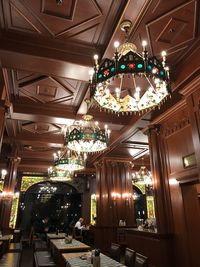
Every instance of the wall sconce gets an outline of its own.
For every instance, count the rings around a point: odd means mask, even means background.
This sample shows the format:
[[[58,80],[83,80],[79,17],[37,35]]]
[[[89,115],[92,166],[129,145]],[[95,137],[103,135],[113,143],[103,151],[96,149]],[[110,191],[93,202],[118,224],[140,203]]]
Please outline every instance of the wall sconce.
[[[121,198],[121,194],[116,192],[112,192],[111,195],[112,200],[113,204],[113,206],[115,206],[117,202],[118,201],[116,200]]]
[[[2,191],[4,192],[0,192],[0,199],[5,200],[12,200],[14,198],[18,198],[19,196],[19,192],[13,193],[15,192],[7,191]]]
[[[125,205],[128,206],[129,206],[129,203],[132,197],[132,194],[127,192],[126,192],[122,194],[122,197],[125,201]]]
[[[1,171],[1,179],[4,180],[6,175],[7,175],[7,170],[3,169]]]

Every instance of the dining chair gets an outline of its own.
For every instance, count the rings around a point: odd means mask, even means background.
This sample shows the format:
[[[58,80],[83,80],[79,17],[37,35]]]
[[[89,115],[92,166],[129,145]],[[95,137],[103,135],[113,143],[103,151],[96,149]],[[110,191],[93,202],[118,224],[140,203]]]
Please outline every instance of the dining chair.
[[[125,266],[130,267],[134,267],[135,263],[136,254],[135,251],[129,248],[126,248],[125,253],[125,258],[124,262]]]
[[[79,232],[75,230],[79,230],[74,227],[73,228],[73,238],[82,242],[83,242],[83,236],[79,233],[77,233]]]
[[[119,262],[120,262],[120,255],[121,257],[120,252],[120,245],[115,243],[111,243],[110,252],[110,257],[115,260]]]
[[[134,267],[148,267],[148,258],[147,257],[142,255],[138,253],[136,253],[135,263]]]

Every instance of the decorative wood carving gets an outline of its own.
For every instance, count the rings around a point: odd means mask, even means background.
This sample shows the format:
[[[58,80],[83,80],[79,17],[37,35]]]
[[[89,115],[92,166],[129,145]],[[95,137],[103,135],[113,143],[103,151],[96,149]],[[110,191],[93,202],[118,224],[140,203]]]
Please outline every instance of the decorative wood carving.
[[[152,21],[146,25],[148,33],[150,40],[156,40],[151,42],[151,47],[154,54],[160,53],[160,45],[164,51],[170,49],[169,54],[173,53],[173,58],[175,58],[181,54],[188,48],[188,46],[195,37],[196,25],[195,23],[196,19],[196,1],[189,1],[191,2],[179,6],[173,10],[159,17]],[[170,55],[168,60],[172,60],[171,59]]]
[[[181,117],[179,120],[178,118],[173,122],[170,124],[163,126],[165,127],[164,132],[165,137],[167,137],[174,134],[175,133],[180,130],[189,125],[190,125],[190,121],[188,115],[187,117],[181,116]]]

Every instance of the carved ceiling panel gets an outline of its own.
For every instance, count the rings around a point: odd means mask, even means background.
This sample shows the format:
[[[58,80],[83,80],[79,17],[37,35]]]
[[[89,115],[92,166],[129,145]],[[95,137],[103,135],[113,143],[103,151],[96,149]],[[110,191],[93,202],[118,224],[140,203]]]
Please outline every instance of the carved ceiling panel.
[[[14,89],[14,94],[22,98],[26,98],[30,100],[38,103],[47,104],[55,104],[70,105],[74,106],[78,105],[81,100],[86,89],[86,85],[85,82],[77,81],[79,80],[66,79],[58,77],[54,77],[33,73],[26,71],[21,71],[11,71],[11,75],[14,86],[13,91]]]
[[[147,28],[149,36],[152,41],[151,45],[154,53],[160,53],[160,46],[164,50],[176,50],[178,46],[184,45],[190,41],[195,37],[195,33],[196,27],[195,28],[196,12],[196,2],[190,2],[185,4],[162,16],[147,24]]]
[[[3,0],[3,8],[6,28],[22,32],[35,33],[46,36],[65,40],[69,38],[74,41],[89,44],[96,44],[101,41],[104,34],[110,35],[110,31],[104,32],[101,30],[107,25],[106,27],[113,25],[117,15],[119,15],[119,11],[123,10],[123,3],[118,0],[117,1],[109,0],[105,1],[101,0],[77,0],[63,1],[63,4],[58,5],[55,0],[42,0],[38,1],[26,0]],[[112,17],[107,15],[112,14]]]
[[[44,147],[40,146],[42,147],[38,147],[30,145],[24,145],[22,149],[22,150],[26,151],[37,152],[50,152],[54,151],[54,149],[50,147],[46,147],[46,146]]]
[[[43,134],[52,133],[50,134],[55,133],[60,133],[60,128],[52,124],[48,123],[44,123],[36,122],[38,123],[34,122],[35,123],[29,122],[31,123],[22,124],[21,127],[22,131],[27,131],[32,133]]]

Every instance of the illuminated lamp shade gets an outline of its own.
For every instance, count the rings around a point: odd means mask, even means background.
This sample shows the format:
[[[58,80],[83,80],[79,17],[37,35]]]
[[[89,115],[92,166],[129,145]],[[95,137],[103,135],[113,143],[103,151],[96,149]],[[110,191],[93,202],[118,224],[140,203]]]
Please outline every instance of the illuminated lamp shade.
[[[49,179],[52,181],[59,182],[59,181],[62,182],[71,181],[73,176],[73,173],[72,173],[68,171],[59,170],[54,167],[49,167],[48,170]]]
[[[100,107],[102,109],[108,110],[117,113],[139,113],[153,109],[157,106],[161,105],[169,94],[170,84],[169,73],[169,69],[166,65],[166,52],[162,51],[160,59],[159,59],[154,56],[149,56],[147,49],[147,42],[143,40],[142,45],[143,48],[141,53],[138,52],[135,44],[129,42],[129,32],[132,25],[131,21],[122,21],[121,28],[125,33],[125,42],[120,46],[118,41],[114,43],[115,51],[113,59],[106,58],[99,64],[97,55],[94,56],[95,65],[94,70],[89,72],[90,78],[90,90],[91,96]]]
[[[58,153],[54,153],[54,167],[59,171],[65,171],[72,172],[78,170],[84,169],[85,165],[86,158],[86,154],[81,153],[77,153],[74,151],[67,150],[67,148],[63,148],[62,150],[58,151]]]
[[[65,144],[70,150],[75,151],[79,153],[83,153],[98,152],[106,149],[108,146],[110,134],[110,130],[108,128],[106,124],[104,128],[105,129],[101,129],[98,124],[98,122],[94,122],[93,117],[93,116],[87,114],[83,116],[83,121],[81,121],[76,125],[70,127],[69,126],[64,135]]]
[[[141,166],[138,172],[137,171],[133,172],[132,173],[132,179],[134,184],[148,185],[152,185],[152,175],[150,171],[145,167],[147,166]]]

